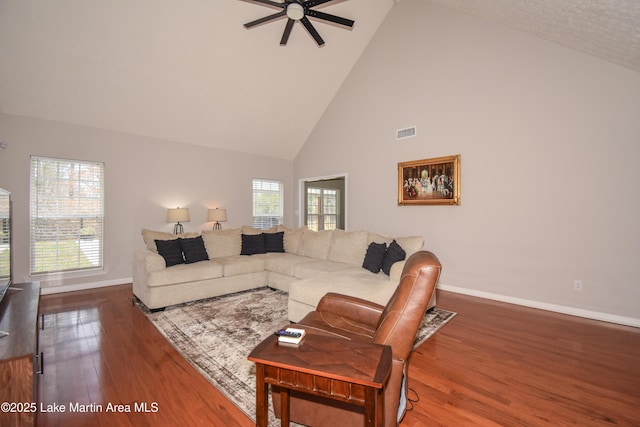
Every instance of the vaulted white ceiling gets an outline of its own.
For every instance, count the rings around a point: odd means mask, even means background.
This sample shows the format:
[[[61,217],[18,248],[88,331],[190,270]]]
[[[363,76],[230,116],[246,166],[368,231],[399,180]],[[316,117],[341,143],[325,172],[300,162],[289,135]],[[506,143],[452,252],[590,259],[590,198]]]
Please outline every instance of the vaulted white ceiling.
[[[334,0],[315,9],[357,21],[352,30],[311,20],[327,44],[320,49],[302,26],[296,23],[286,48],[279,45],[286,19],[281,19],[247,30],[242,25],[278,10],[245,0],[0,0],[0,112],[27,116],[193,144],[287,159],[293,159],[390,9],[400,0]],[[640,0],[425,0],[455,8],[569,46],[640,72]]]
[[[575,49],[640,72],[640,1],[636,0],[491,0],[487,1],[477,0],[430,0],[430,1],[474,15],[494,20],[508,26]]]

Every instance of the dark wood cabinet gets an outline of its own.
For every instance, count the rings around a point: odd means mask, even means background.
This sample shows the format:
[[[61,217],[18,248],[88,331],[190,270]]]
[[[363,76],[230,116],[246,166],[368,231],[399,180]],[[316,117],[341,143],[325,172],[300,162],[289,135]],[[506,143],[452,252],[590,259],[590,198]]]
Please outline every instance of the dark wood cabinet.
[[[0,426],[35,426],[38,406],[37,397],[38,373],[41,372],[42,358],[38,349],[38,309],[40,293],[40,287],[38,283],[14,284],[7,292],[0,305],[0,330],[9,334],[0,338],[0,402],[3,406],[0,412]]]

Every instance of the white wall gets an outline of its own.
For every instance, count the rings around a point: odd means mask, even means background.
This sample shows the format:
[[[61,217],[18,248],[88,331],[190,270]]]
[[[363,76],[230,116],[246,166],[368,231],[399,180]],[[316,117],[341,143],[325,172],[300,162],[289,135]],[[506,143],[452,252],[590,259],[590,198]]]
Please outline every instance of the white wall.
[[[635,188],[640,179],[640,74],[492,23],[419,0],[405,0],[396,4],[294,161],[294,179],[345,172],[349,174],[348,205],[350,229],[368,229],[395,235],[424,235],[426,248],[435,252],[444,264],[441,285],[460,291],[547,306],[559,306],[622,317],[640,323],[640,194]],[[397,206],[397,162],[461,154],[462,206]],[[417,124],[417,137],[396,142],[394,130]],[[584,282],[582,292],[573,290],[575,278]]]
[[[282,180],[285,184],[285,200],[293,200],[292,162],[140,137],[131,135],[16,116],[0,114],[0,140],[8,143],[8,148],[0,151],[0,187],[12,192],[14,211],[13,235],[14,239],[14,281],[40,280],[45,292],[51,291],[47,286],[62,286],[64,290],[78,287],[126,283],[132,276],[132,250],[144,248],[140,231],[142,227],[173,232],[173,224],[166,223],[166,209],[177,206],[190,208],[191,222],[184,224],[185,231],[198,231],[213,225],[206,222],[207,208],[226,207],[228,219],[222,228],[230,228],[252,223],[252,179],[256,177]],[[30,155],[36,155],[105,162],[105,216],[104,271],[63,276],[29,277],[29,223],[29,177]],[[285,203],[285,224],[293,223],[293,204]]]

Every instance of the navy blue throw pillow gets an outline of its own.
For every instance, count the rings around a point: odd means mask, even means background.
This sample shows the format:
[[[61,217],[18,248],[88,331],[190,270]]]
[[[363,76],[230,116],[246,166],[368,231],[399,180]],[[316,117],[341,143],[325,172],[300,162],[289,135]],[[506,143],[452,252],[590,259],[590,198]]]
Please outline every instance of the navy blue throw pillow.
[[[201,236],[198,236],[193,238],[181,238],[179,239],[182,250],[184,257],[185,263],[189,264],[201,261],[209,260],[209,257],[205,247],[204,242]]]
[[[263,234],[252,235],[248,235],[242,234],[241,236],[242,240],[242,244],[241,255],[245,255],[262,254],[266,253],[265,242]]]
[[[155,240],[156,246],[159,254],[165,259],[166,267],[169,267],[174,265],[183,264],[184,262],[183,254],[179,239],[172,240]]]
[[[396,262],[404,260],[406,257],[406,253],[397,242],[393,240],[387,249],[382,265],[382,269],[385,274],[389,275],[390,273],[391,266]]]
[[[281,252],[279,253],[285,252],[284,247],[284,243],[283,239],[284,237],[284,232],[278,232],[276,233],[263,233],[266,252]]]
[[[378,273],[382,267],[383,261],[386,251],[386,243],[377,243],[373,242],[368,246],[362,267],[374,273]]]

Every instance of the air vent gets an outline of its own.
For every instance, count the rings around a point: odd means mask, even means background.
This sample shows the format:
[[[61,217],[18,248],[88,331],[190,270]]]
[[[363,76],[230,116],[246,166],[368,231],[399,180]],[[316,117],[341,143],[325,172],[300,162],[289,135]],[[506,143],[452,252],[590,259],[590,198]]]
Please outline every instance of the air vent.
[[[416,136],[416,125],[411,127],[397,130],[396,133],[396,139],[399,140],[408,138]]]

